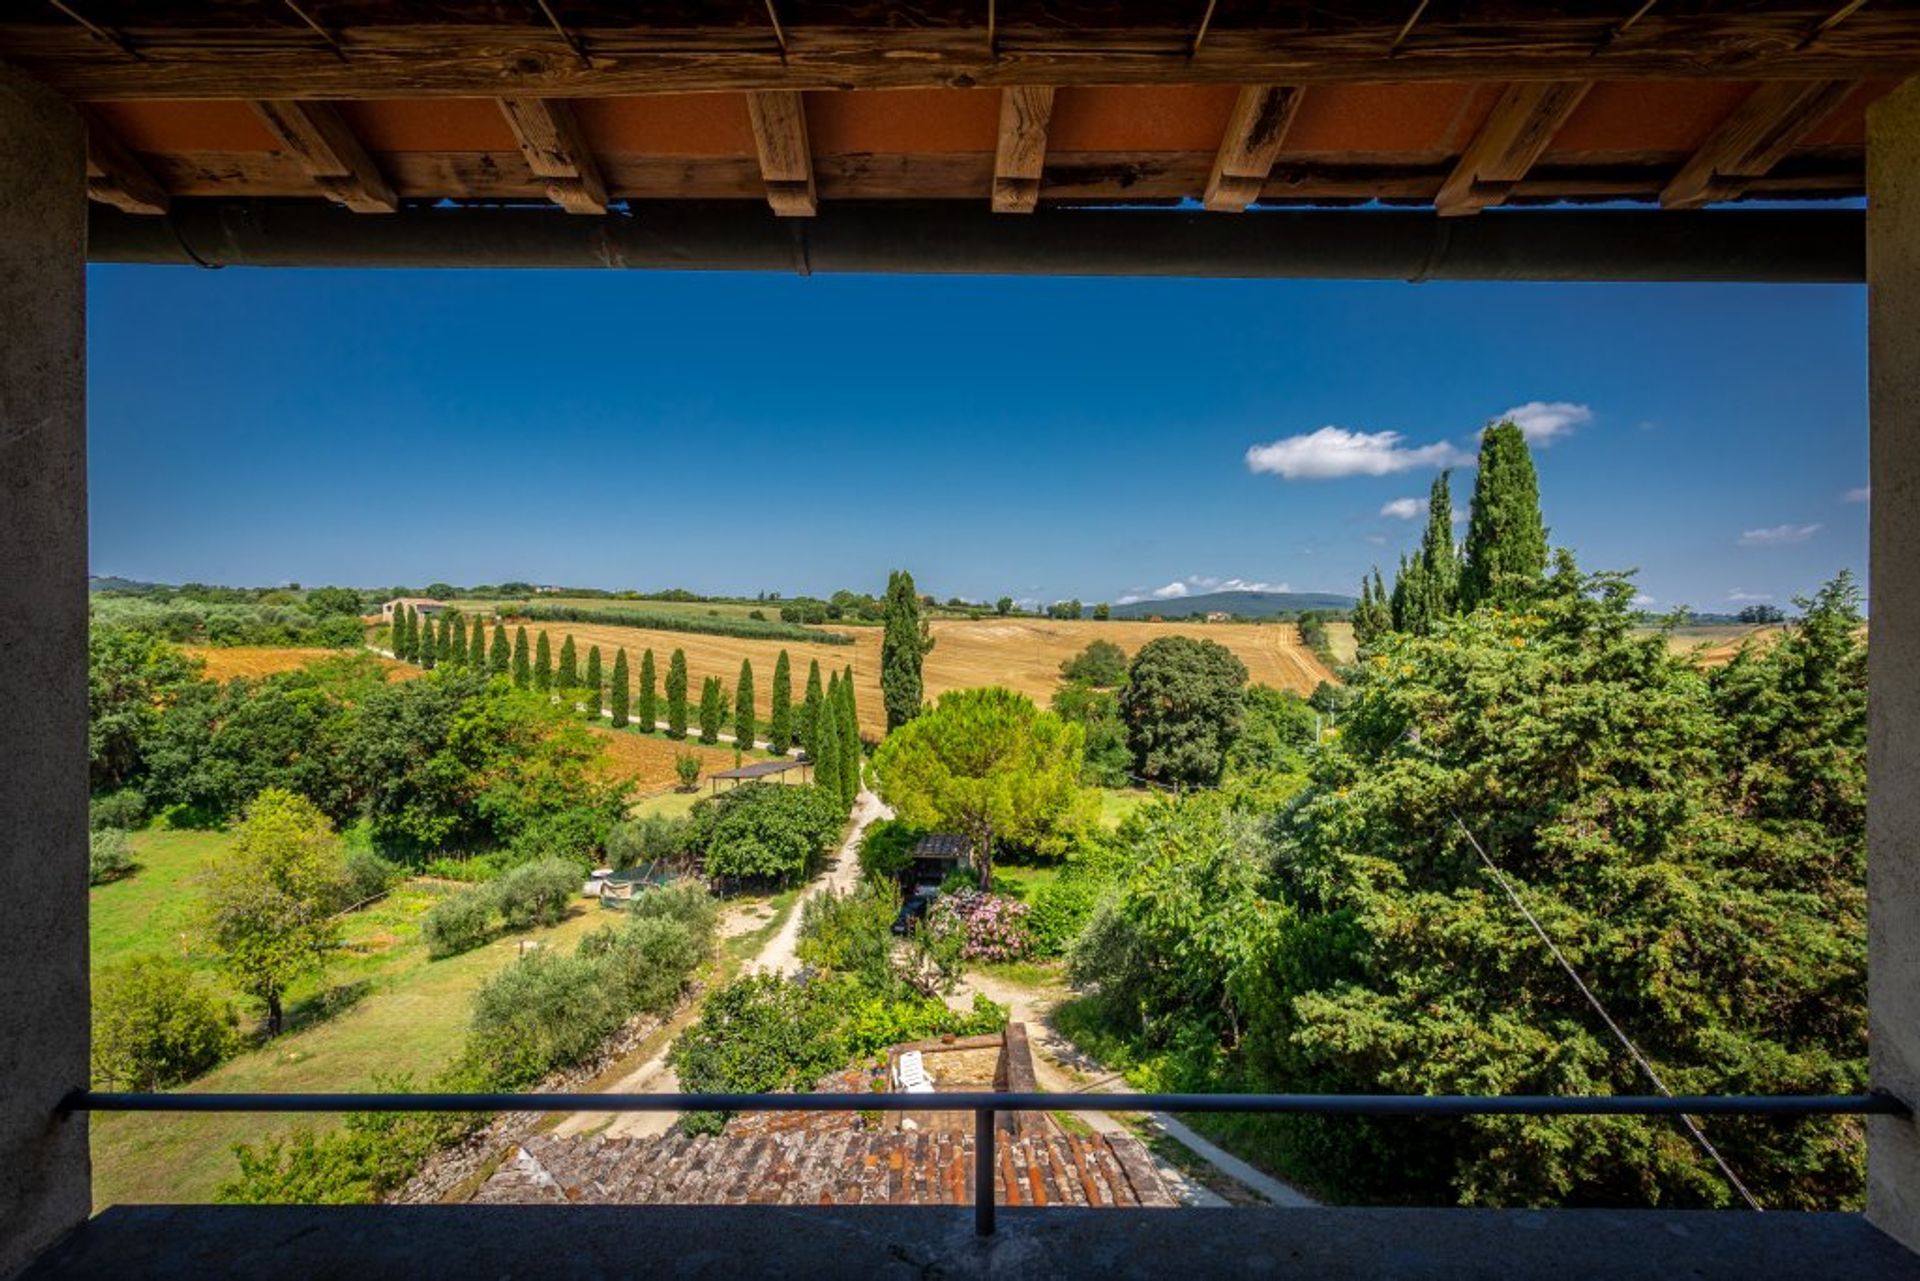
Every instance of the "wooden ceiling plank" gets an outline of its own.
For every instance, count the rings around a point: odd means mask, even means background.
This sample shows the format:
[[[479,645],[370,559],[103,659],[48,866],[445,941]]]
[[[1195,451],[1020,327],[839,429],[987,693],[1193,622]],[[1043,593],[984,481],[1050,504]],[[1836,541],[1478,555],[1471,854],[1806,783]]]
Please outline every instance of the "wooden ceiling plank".
[[[1081,28],[999,21],[990,51],[983,24],[899,27],[824,23],[788,27],[784,50],[761,27],[612,25],[565,29],[572,42],[535,23],[395,21],[354,27],[349,61],[318,45],[309,29],[296,23],[239,27],[156,18],[122,33],[146,56],[133,59],[74,23],[0,19],[0,55],[72,99],[314,99],[529,96],[583,98],[669,92],[1051,85],[1364,83],[1386,81],[1534,81],[1580,79],[1595,75],[1593,50],[1617,25],[1594,6],[1498,6],[1462,0],[1444,17],[1424,14],[1414,34],[1394,47],[1407,15],[1305,30],[1282,24],[1208,28],[1202,57],[1189,56],[1194,32],[1181,25]],[[1920,8],[1867,4],[1802,48],[1807,33],[1834,13],[1830,0],[1785,0],[1777,5],[1656,8],[1606,43],[1606,78],[1718,80],[1903,79],[1920,71]],[[576,44],[593,51],[584,64]]]
[[[322,102],[286,100],[255,100],[251,105],[258,116],[325,194],[354,211],[364,213],[386,213],[398,210],[398,200],[393,188],[335,108]]]
[[[1250,85],[1241,88],[1225,128],[1203,196],[1204,208],[1217,212],[1242,212],[1260,197],[1305,93],[1298,86]]]
[[[1436,212],[1443,216],[1471,215],[1491,205],[1499,205],[1525,176],[1594,85],[1589,80],[1510,84],[1472,141],[1435,199]]]
[[[991,207],[997,213],[1030,213],[1036,208],[1044,170],[1048,130],[1056,91],[1050,86],[1018,86],[1002,90]]]
[[[802,97],[796,90],[775,90],[747,94],[749,115],[768,201],[776,215],[790,217],[812,217],[817,211],[817,196]]]
[[[571,213],[593,215],[607,212],[608,189],[599,166],[585,140],[570,104],[563,100],[532,98],[501,98],[498,104],[533,174],[544,181],[549,199]]]
[[[1668,209],[1686,209],[1738,197],[1752,180],[1764,177],[1854,89],[1854,83],[1843,79],[1800,82],[1773,82],[1760,85],[1692,156],[1661,192],[1660,203]]]
[[[167,189],[115,135],[98,120],[90,116],[87,120],[87,169],[89,198],[132,214],[155,215],[166,214],[170,204],[170,195]]]

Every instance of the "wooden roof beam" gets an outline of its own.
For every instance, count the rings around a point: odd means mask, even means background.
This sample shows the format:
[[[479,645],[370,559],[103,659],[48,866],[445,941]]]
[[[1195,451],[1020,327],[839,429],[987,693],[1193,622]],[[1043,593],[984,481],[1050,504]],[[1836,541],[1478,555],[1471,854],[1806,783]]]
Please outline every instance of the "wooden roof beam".
[[[775,214],[784,217],[811,217],[817,212],[817,197],[802,97],[797,90],[773,90],[747,94],[751,124],[768,201]]]
[[[564,100],[532,98],[501,98],[499,105],[532,173],[544,183],[548,198],[572,214],[605,214],[607,207],[608,193],[601,171],[584,139],[570,104]]]
[[[334,107],[317,101],[265,100],[252,102],[253,109],[286,150],[297,160],[324,194],[357,213],[390,213],[398,210],[397,194]]]
[[[1218,212],[1242,212],[1261,195],[1305,92],[1296,86],[1252,85],[1242,87],[1231,112],[1203,195],[1204,208]]]
[[[1056,90],[1050,86],[1018,86],[1002,90],[991,208],[998,213],[1030,213],[1036,208],[1044,167],[1049,123]]]
[[[89,116],[87,120],[87,174],[89,199],[114,206],[130,214],[158,215],[167,213],[170,203],[170,194],[164,185],[99,121]]]
[[[1590,80],[1515,83],[1507,88],[1435,198],[1435,211],[1442,216],[1468,215],[1504,201],[1537,160],[1593,86]]]
[[[1661,192],[1660,203],[1669,209],[1685,209],[1740,196],[1752,180],[1763,178],[1854,89],[1854,83],[1845,79],[1797,82],[1769,82],[1756,89],[1686,163]]]

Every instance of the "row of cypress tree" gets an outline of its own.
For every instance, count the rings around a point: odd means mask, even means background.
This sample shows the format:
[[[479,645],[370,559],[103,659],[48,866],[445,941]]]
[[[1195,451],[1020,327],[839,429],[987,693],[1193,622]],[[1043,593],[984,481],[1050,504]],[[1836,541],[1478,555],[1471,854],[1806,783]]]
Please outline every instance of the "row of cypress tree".
[[[1452,533],[1453,515],[1449,473],[1441,472],[1430,489],[1428,520],[1420,547],[1411,557],[1403,556],[1390,592],[1377,569],[1363,581],[1360,599],[1352,614],[1356,642],[1364,645],[1389,631],[1428,635],[1437,621],[1487,605],[1518,609],[1536,598],[1544,586],[1548,559],[1547,534],[1540,508],[1536,473],[1523,431],[1510,420],[1491,425],[1482,436],[1465,543],[1456,551]]]

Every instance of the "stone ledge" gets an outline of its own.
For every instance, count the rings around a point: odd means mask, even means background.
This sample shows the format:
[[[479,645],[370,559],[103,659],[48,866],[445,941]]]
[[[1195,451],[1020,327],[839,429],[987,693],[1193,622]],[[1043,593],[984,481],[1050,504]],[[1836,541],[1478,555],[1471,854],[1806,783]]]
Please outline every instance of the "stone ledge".
[[[111,1207],[42,1256],[23,1276],[180,1279],[272,1276],[276,1281],[394,1276],[411,1278],[612,1277],[861,1277],[1140,1278],[1235,1276],[1444,1279],[1473,1278],[1621,1281],[1631,1278],[1736,1278],[1745,1281],[1830,1276],[1869,1281],[1920,1276],[1920,1258],[1850,1214],[1572,1210],[1550,1211],[1371,1209],[1001,1210],[999,1234],[985,1242],[972,1236],[970,1210],[941,1208],[372,1206],[368,1207],[146,1207]]]

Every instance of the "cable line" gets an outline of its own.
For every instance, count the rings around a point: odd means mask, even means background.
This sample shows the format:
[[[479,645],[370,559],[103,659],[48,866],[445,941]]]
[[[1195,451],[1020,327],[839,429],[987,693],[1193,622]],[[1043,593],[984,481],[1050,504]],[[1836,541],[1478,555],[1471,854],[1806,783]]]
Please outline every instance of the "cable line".
[[[1486,868],[1555,959],[1571,981],[1658,1092],[1670,1098],[1674,1096],[1652,1064],[1609,1013],[1595,994],[1581,978],[1509,881],[1496,865],[1456,811],[1449,810],[1451,816]],[[1765,1208],[1741,1180],[1692,1116],[1681,1113],[1680,1120],[1695,1141],[1710,1157],[1728,1182],[1752,1210],[1759,1212]]]

